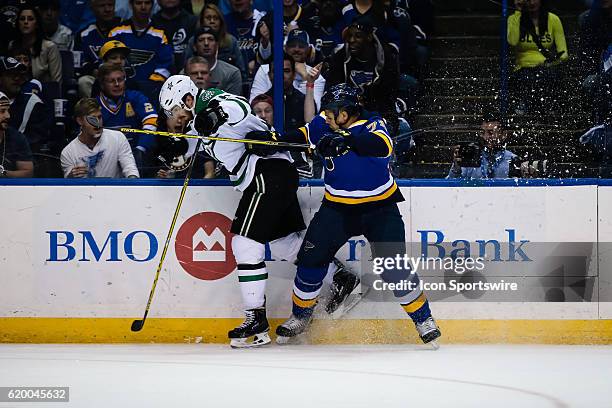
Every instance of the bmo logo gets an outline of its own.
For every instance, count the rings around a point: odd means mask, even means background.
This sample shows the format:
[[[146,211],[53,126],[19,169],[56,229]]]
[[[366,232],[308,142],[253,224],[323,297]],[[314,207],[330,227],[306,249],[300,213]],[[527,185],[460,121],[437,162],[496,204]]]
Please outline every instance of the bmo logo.
[[[185,271],[196,278],[204,280],[218,280],[230,274],[236,267],[236,262],[231,249],[232,234],[230,233],[231,221],[227,216],[214,212],[202,212],[191,217],[184,222],[177,233],[175,243],[175,251],[178,262]]]

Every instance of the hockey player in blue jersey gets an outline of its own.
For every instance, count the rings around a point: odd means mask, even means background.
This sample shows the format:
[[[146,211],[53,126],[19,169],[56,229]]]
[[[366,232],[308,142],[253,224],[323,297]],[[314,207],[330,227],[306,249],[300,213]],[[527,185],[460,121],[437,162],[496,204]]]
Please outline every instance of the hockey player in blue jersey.
[[[321,207],[310,223],[297,258],[297,271],[293,288],[293,307],[291,317],[277,328],[278,342],[283,343],[303,332],[310,322],[326,273],[326,268],[336,252],[353,236],[365,235],[377,256],[394,256],[405,252],[405,233],[404,224],[397,203],[405,200],[389,170],[389,162],[393,149],[392,140],[387,132],[384,120],[379,115],[366,113],[359,105],[358,90],[346,84],[339,84],[329,89],[322,101],[323,115],[317,116],[300,131],[307,140],[325,160],[325,194]],[[388,282],[412,281],[417,289],[410,291],[394,292],[395,297],[413,321],[420,337],[425,344],[431,342],[440,336],[440,332],[431,314],[428,301],[419,288],[419,277],[410,271],[390,270],[382,273],[381,277]],[[295,134],[286,136],[291,141],[296,138]]]

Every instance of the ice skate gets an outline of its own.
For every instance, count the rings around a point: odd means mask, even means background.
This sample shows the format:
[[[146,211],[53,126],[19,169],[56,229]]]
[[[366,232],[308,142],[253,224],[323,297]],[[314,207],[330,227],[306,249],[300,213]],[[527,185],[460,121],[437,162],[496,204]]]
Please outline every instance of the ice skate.
[[[338,318],[346,314],[354,307],[355,307],[367,292],[367,290],[362,293],[352,294],[355,288],[359,285],[360,281],[359,277],[353,273],[343,264],[339,260],[335,259],[333,261],[338,268],[334,274],[332,283],[330,287],[330,292],[329,299],[325,305],[325,311],[334,318]]]
[[[436,340],[442,335],[433,317],[428,317],[424,322],[415,324],[418,333],[423,343],[430,345],[434,349],[438,349],[439,345]]]
[[[288,344],[294,340],[307,329],[312,319],[312,315],[302,317],[298,317],[292,314],[290,318],[282,324],[276,328],[277,340],[277,344]]]
[[[230,340],[230,346],[233,348],[247,348],[263,346],[272,342],[269,336],[269,324],[266,316],[266,312],[265,308],[256,308],[254,309],[246,310],[245,313],[246,317],[244,322],[236,328],[228,332],[228,336]]]

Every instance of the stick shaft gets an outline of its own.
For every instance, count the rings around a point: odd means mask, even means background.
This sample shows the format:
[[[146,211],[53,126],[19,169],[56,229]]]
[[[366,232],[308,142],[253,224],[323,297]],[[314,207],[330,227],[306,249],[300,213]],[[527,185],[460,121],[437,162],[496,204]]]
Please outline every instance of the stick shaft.
[[[197,158],[197,154],[194,154],[189,165],[174,214],[171,223],[165,242],[159,263],[156,272],[152,287],[149,296],[143,318],[143,326],[150,309],[160,274],[174,230],[190,179],[194,164]],[[196,152],[197,152],[203,139],[199,139],[196,146]]]
[[[238,139],[223,137],[204,136],[183,134],[184,133],[177,133],[128,128],[121,128],[120,131],[122,132],[148,134],[167,137],[173,137],[211,140],[214,141],[220,141],[238,143],[256,144],[274,146],[292,148],[297,148],[310,149],[310,145],[306,144],[300,144],[277,141],[271,141],[248,139]]]

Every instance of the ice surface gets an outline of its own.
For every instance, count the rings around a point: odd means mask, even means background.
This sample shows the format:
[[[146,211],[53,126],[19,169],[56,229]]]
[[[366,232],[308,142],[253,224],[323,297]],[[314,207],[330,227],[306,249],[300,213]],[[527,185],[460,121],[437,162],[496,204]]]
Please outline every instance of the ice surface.
[[[176,345],[8,345],[0,345],[0,386],[70,386],[70,403],[44,403],[44,407],[171,407],[175,408],[260,407],[356,408],[401,407],[612,407],[612,346],[474,346],[442,345],[438,352],[416,346],[274,346],[252,350],[231,350],[228,346],[196,344]],[[0,407],[40,407],[41,403],[0,403]]]

